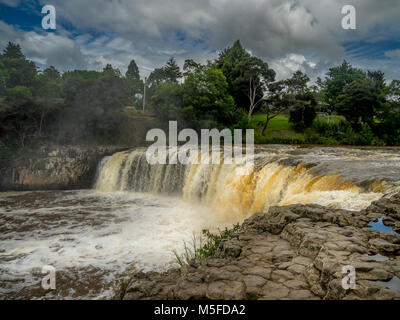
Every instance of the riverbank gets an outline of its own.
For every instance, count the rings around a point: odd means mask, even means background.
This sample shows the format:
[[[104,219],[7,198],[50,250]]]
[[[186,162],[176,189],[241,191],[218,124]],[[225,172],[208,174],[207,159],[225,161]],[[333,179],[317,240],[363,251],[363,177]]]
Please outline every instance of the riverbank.
[[[256,114],[252,116],[250,126],[255,131],[255,136],[254,140],[256,144],[297,144],[301,145],[305,144],[339,146],[395,146],[400,144],[394,143],[389,139],[385,139],[376,135],[371,128],[367,126],[363,126],[361,131],[355,131],[345,119],[344,117],[335,115],[318,115],[310,127],[302,130],[296,130],[289,121],[289,115],[285,114],[281,114],[270,120],[264,134],[263,134],[266,117],[266,114]]]
[[[138,272],[116,293],[117,297],[128,300],[135,299],[307,299],[400,299],[400,193],[388,198],[383,198],[374,202],[367,208],[358,212],[332,209],[317,205],[292,205],[284,207],[271,207],[267,213],[257,213],[245,221],[239,231],[231,235],[228,240],[222,242],[215,256],[192,261],[178,269],[173,269],[163,273],[152,272],[146,273]],[[355,271],[355,288],[346,290],[342,287],[342,279],[347,275],[342,272],[344,266],[353,266]],[[384,216],[384,225],[392,228],[393,234],[371,230],[370,223]]]
[[[28,149],[28,153],[22,151],[15,154],[10,162],[7,166],[0,168],[0,191],[16,191],[39,190],[63,190],[86,189],[91,188],[94,181],[98,163],[106,156],[112,155],[116,152],[128,149],[127,147],[107,146],[89,146],[91,147],[75,146],[46,145],[33,150]]]

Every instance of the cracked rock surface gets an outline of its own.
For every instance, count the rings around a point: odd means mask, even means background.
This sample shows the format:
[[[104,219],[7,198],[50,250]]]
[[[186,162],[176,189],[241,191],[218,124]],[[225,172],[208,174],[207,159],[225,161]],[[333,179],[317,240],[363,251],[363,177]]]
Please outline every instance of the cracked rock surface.
[[[400,299],[400,236],[395,234],[371,231],[368,223],[385,215],[384,223],[398,233],[400,232],[400,193],[389,198],[384,198],[374,202],[366,209],[359,212],[331,209],[317,205],[292,205],[284,207],[271,207],[268,213],[258,213],[245,220],[240,231],[221,243],[218,257],[194,260],[188,265],[162,273],[153,272],[145,273],[139,272],[135,273],[123,294],[123,299],[294,299],[298,300],[319,299]],[[355,271],[355,288],[343,289],[342,280],[349,274],[341,272],[344,266],[353,266]]]

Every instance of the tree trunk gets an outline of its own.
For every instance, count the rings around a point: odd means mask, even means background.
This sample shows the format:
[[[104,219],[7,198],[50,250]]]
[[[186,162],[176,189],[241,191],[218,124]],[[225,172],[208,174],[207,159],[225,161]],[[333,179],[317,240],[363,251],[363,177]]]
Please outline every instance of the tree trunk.
[[[269,123],[270,119],[270,118],[268,115],[262,131],[262,136],[265,136],[265,132]]]
[[[45,113],[46,112],[42,111],[40,120],[39,129],[39,137],[42,137],[42,127],[45,114]]]
[[[251,120],[252,113],[251,106],[248,114],[248,124],[250,124]]]

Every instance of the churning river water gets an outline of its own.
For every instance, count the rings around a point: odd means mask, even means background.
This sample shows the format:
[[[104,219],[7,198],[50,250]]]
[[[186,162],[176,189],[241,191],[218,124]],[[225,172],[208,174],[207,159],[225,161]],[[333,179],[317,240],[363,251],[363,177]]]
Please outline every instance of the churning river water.
[[[0,299],[111,299],[120,279],[127,278],[132,271],[165,270],[176,265],[174,251],[182,252],[184,241],[189,242],[204,229],[216,230],[244,220],[255,212],[266,211],[273,205],[285,205],[297,203],[315,203],[334,208],[360,210],[367,207],[371,202],[400,190],[400,149],[315,147],[305,148],[290,146],[257,146],[255,166],[244,175],[237,175],[239,165],[178,165],[148,165],[143,149],[120,152],[103,159],[99,165],[97,177],[92,190],[19,192],[0,193]],[[51,265],[56,269],[56,289],[46,291],[41,288],[42,266]]]

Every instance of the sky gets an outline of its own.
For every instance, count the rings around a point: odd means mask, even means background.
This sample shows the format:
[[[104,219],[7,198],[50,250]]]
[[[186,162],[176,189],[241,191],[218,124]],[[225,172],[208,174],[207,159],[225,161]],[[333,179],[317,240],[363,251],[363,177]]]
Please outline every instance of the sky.
[[[159,0],[0,0],[0,51],[10,40],[20,44],[24,54],[42,69],[51,65],[62,71],[77,69],[101,70],[108,62],[125,73],[130,60],[134,59],[139,66],[142,77],[147,76],[154,68],[161,67],[173,55],[181,67],[185,59],[190,58],[201,63],[217,57],[219,52],[239,39],[247,50],[267,62],[277,72],[277,80],[288,78],[297,70],[305,72],[314,80],[319,76],[323,78],[329,67],[340,64],[345,59],[355,66],[367,70],[383,70],[388,80],[400,79],[400,0]],[[56,30],[43,30],[42,25],[42,7],[49,4],[56,8]],[[353,5],[356,10],[356,30],[346,30],[342,28],[342,9],[343,5]]]

